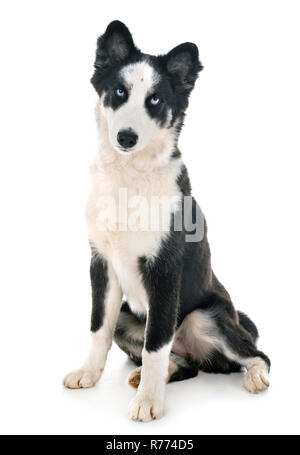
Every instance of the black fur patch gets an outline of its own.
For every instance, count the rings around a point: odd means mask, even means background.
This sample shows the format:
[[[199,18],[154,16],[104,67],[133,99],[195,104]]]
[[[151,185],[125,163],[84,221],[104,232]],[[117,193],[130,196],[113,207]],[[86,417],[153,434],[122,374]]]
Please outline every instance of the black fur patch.
[[[194,198],[192,198],[192,206],[188,209],[192,212],[188,215],[194,224],[198,223],[197,229],[201,232],[203,239],[199,242],[186,242],[186,234],[193,234],[194,231],[188,232],[183,230],[183,237],[182,276],[180,290],[180,301],[177,324],[180,325],[186,315],[199,307],[201,301],[208,292],[211,284],[211,272],[210,251],[207,236],[207,231],[206,222],[201,211]],[[180,176],[176,180],[183,196],[191,196],[191,187],[187,169],[183,165]],[[196,219],[196,212],[201,215],[200,219]],[[183,217],[186,216],[183,209]]]
[[[242,312],[238,311],[240,325],[242,325],[247,332],[251,335],[254,342],[255,344],[259,336],[258,330],[256,326],[253,322],[247,315]]]
[[[270,369],[271,362],[269,358],[263,352],[258,350],[255,345],[252,337],[250,333],[241,326],[239,326],[229,319],[222,317],[216,317],[217,325],[221,332],[229,347],[236,353],[243,358],[254,357],[259,357],[263,359]]]
[[[184,112],[188,105],[188,98],[194,86],[199,73],[204,68],[199,60],[198,49],[196,45],[192,43],[184,43],[172,49],[167,55],[158,57],[158,64],[160,68],[160,72],[166,75],[171,85],[174,98],[172,105],[173,121],[177,118],[179,114]]]
[[[96,57],[94,65],[96,70],[94,76],[96,76],[96,80],[100,79],[103,77],[107,76],[108,70],[110,73],[113,69],[118,68],[126,62],[126,64],[132,60],[130,59],[136,59],[140,56],[140,52],[136,47],[133,42],[132,36],[127,27],[121,22],[116,20],[109,24],[104,34],[98,38],[97,45]]]
[[[226,358],[223,354],[216,350],[211,353],[209,357],[206,361],[199,365],[199,369],[207,373],[228,374],[236,372],[241,372],[242,366],[239,364]]]
[[[108,281],[107,268],[107,264],[105,260],[92,248],[92,257],[90,267],[90,275],[92,290],[92,303],[91,326],[91,331],[96,332],[102,325],[105,311],[104,304],[105,295],[107,287]]]
[[[170,358],[170,360],[176,364],[177,368],[177,369],[170,377],[168,382],[171,382],[180,381],[192,378],[197,376],[198,374],[199,367],[196,363],[192,362],[189,362],[181,357],[173,353],[171,353]]]
[[[109,84],[105,92],[104,103],[104,104],[107,108],[108,106],[115,110],[117,109],[125,103],[128,99],[129,94],[125,87],[125,86],[121,77],[117,74],[116,73],[114,78],[110,79]],[[117,89],[118,89],[121,88],[124,90],[124,95],[125,96],[121,97],[117,95]]]
[[[140,258],[139,265],[143,280],[149,299],[149,311],[147,325],[146,341],[145,346],[147,351],[156,351],[171,340],[175,330],[179,300],[182,269],[182,260],[184,243],[182,239],[184,232],[179,232],[171,231],[167,239],[163,241],[157,257],[153,260],[148,260],[144,257]]]
[[[145,108],[149,116],[155,120],[156,120],[159,125],[164,126],[166,123],[168,117],[168,113],[171,108],[172,112],[172,103],[174,95],[170,84],[167,78],[163,77],[163,73],[160,73],[160,79],[159,83],[155,84],[150,94],[146,97],[145,102]],[[152,105],[151,100],[154,95],[161,101],[156,105]],[[146,60],[149,62],[153,61],[153,66],[156,67],[154,58]],[[156,70],[159,74],[159,70],[157,67]]]
[[[187,169],[185,165],[183,165],[181,169],[181,172],[177,178],[177,184],[183,196],[190,196],[191,194],[191,187],[190,180],[189,178]]]
[[[121,68],[131,63],[137,62],[141,57],[141,53],[134,44],[131,34],[126,26],[119,21],[113,21],[108,26],[104,34],[99,37],[97,43],[96,57],[94,65],[95,70],[91,80],[92,84],[100,96],[105,91],[107,95],[106,104],[113,103],[112,92],[119,87],[124,85],[119,73]]]

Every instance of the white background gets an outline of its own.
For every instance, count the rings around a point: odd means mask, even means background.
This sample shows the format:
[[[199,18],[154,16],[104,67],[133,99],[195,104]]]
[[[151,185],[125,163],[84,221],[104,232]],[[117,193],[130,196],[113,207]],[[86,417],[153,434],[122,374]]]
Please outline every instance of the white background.
[[[12,0],[0,2],[0,117],[1,275],[1,323],[0,433],[45,434],[275,434],[299,432],[299,161],[300,57],[299,2],[287,0],[215,1],[138,1]],[[127,416],[127,404],[135,392],[126,385],[126,377],[134,366],[117,347],[113,347],[102,380],[95,389],[77,391],[63,390],[61,378],[72,369],[80,366],[89,348],[90,293],[89,280],[89,249],[83,211],[89,188],[89,166],[97,149],[94,109],[96,95],[89,81],[92,74],[96,39],[112,19],[120,19],[128,25],[138,46],[148,53],[164,53],[183,41],[197,42],[204,67],[192,96],[185,127],[180,140],[180,147],[189,170],[195,196],[207,216],[214,271],[228,289],[237,308],[246,312],[256,322],[261,333],[259,345],[272,359],[271,386],[268,392],[254,396],[243,390],[241,374],[227,376],[199,373],[198,378],[167,386],[165,418],[146,424],[131,422]]]

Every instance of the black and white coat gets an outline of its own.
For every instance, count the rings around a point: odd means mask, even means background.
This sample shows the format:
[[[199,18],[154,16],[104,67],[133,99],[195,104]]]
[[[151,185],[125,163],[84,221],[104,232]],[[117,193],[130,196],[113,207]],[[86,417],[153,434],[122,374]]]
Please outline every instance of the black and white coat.
[[[129,377],[129,384],[138,389],[129,407],[129,415],[133,420],[148,421],[162,416],[166,382],[184,379],[197,375],[198,370],[226,373],[247,369],[244,381],[245,388],[251,392],[262,391],[269,386],[268,374],[270,363],[268,357],[256,348],[257,328],[247,316],[235,310],[227,292],[214,275],[211,268],[205,221],[191,195],[190,182],[177,143],[189,97],[202,66],[199,60],[197,47],[191,43],[185,43],[175,48],[166,55],[155,57],[141,53],[136,47],[126,26],[115,20],[98,40],[95,68],[92,82],[99,96],[96,112],[99,130],[99,152],[92,167],[92,191],[87,205],[86,216],[92,253],[90,272],[92,288],[92,348],[84,365],[66,376],[63,384],[70,388],[90,387],[96,384],[102,373],[113,338],[138,366]],[[135,207],[128,202],[142,199],[149,208],[152,200],[164,199],[164,229],[145,228],[140,218],[131,213]],[[195,223],[194,230],[201,230],[201,238],[196,241],[188,241],[185,226],[180,230],[175,229],[175,219],[178,213],[190,216]],[[113,211],[103,216],[103,207],[112,201]],[[183,197],[189,197],[192,202],[186,209]],[[126,191],[126,204],[119,189]],[[123,218],[125,204],[129,215]]]

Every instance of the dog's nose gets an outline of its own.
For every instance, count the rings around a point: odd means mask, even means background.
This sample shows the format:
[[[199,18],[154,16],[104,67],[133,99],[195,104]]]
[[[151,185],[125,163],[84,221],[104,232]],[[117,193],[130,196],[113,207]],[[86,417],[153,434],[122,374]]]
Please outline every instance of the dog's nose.
[[[123,130],[118,133],[117,138],[119,144],[124,148],[131,148],[136,145],[136,144],[138,140],[138,136],[133,130],[129,129],[125,130]]]

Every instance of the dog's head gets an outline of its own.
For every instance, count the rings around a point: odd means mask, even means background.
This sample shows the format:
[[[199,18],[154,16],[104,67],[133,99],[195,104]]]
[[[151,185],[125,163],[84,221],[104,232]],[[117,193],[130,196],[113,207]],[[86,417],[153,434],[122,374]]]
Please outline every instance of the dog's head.
[[[156,57],[144,54],[135,46],[130,32],[124,24],[118,21],[113,21],[108,26],[104,34],[98,38],[94,74],[91,81],[100,97],[100,106],[101,112],[107,120],[109,139],[112,146],[121,153],[136,152],[146,148],[157,136],[164,129],[169,129],[177,123],[180,124],[185,110],[188,104],[188,98],[193,88],[199,72],[202,68],[198,55],[197,45],[190,43],[184,43],[171,50],[168,54]]]

